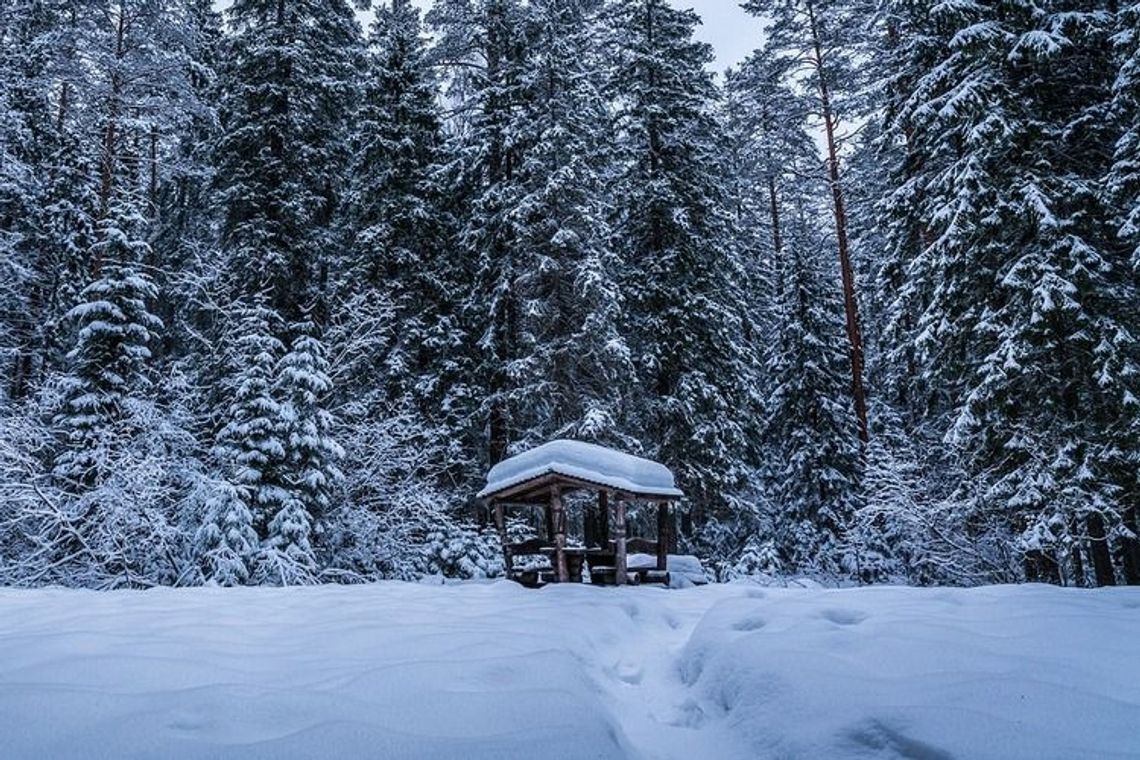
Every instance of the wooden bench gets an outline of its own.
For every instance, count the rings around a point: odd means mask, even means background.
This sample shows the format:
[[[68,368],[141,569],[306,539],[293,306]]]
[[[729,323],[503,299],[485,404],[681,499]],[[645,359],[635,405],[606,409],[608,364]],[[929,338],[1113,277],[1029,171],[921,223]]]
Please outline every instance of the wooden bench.
[[[529,588],[537,588],[554,581],[555,575],[552,565],[548,561],[526,568],[511,568],[510,578]],[[511,544],[506,547],[510,559],[523,556],[543,556],[546,560],[546,554],[542,551],[547,542],[538,538],[534,538],[519,543]]]

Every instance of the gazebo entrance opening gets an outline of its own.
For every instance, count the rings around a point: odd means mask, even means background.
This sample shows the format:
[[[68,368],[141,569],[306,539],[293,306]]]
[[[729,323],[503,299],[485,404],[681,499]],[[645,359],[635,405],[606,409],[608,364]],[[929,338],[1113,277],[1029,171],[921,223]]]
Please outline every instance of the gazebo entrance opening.
[[[532,587],[551,582],[582,582],[587,571],[593,584],[604,585],[649,582],[669,584],[667,557],[670,540],[671,506],[684,495],[675,486],[673,475],[664,465],[601,446],[576,441],[556,440],[498,463],[487,475],[487,485],[477,496],[492,508],[502,544],[508,577]],[[589,492],[596,507],[587,537],[592,545],[571,545],[567,535],[567,495],[582,492]],[[547,536],[516,543],[509,541],[506,522],[507,510],[543,508]],[[639,502],[657,505],[657,541],[626,536],[628,507]],[[629,563],[630,554],[652,554],[655,561]],[[533,557],[545,558],[532,565],[521,560]]]

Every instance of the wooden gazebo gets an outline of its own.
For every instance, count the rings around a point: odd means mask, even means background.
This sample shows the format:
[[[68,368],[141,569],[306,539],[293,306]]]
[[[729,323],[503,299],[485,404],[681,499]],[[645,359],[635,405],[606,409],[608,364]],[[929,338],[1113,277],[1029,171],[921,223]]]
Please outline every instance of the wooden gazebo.
[[[527,585],[539,586],[547,582],[581,582],[583,565],[588,567],[592,583],[622,585],[644,581],[669,583],[667,560],[670,538],[670,506],[683,497],[669,469],[659,463],[600,446],[577,441],[555,440],[501,462],[489,471],[486,486],[477,496],[492,509],[502,544],[508,576]],[[586,491],[596,493],[598,535],[593,546],[568,546],[565,494]],[[506,528],[506,510],[537,507],[545,509],[546,537],[511,544]],[[657,505],[657,541],[626,537],[627,503],[648,502]],[[544,555],[550,562],[546,567],[515,568],[515,560],[524,555]],[[652,566],[628,567],[629,552],[656,555]]]

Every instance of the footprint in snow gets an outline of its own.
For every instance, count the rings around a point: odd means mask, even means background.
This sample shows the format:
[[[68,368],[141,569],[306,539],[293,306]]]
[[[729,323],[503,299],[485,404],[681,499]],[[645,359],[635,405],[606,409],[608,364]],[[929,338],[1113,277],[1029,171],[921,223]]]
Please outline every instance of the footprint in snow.
[[[822,612],[821,616],[825,619],[837,625],[844,626],[850,626],[858,624],[867,619],[868,615],[860,611],[847,609],[830,609]]]
[[[744,632],[756,631],[762,628],[767,624],[767,620],[757,617],[752,617],[738,621],[732,626],[734,630]]]
[[[633,685],[637,685],[641,683],[644,673],[644,669],[640,665],[631,663],[619,662],[613,669],[613,675],[619,680],[627,684]]]
[[[705,723],[707,715],[703,708],[694,699],[688,699],[678,707],[678,716],[667,723],[669,725],[681,728],[686,728],[695,729],[699,728]]]

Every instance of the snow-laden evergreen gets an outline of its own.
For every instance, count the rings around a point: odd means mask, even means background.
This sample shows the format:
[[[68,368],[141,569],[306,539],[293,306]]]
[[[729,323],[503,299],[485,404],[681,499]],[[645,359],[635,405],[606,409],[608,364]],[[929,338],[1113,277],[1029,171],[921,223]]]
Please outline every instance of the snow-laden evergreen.
[[[221,135],[216,148],[218,202],[221,207],[221,242],[225,248],[233,297],[247,297],[269,287],[271,304],[287,322],[302,319],[306,310],[325,297],[330,263],[338,237],[330,226],[343,191],[349,148],[348,131],[359,96],[363,38],[350,6],[342,0],[237,0],[226,13],[232,33],[224,52],[225,64],[221,77]]]
[[[889,137],[906,148],[896,152],[898,188],[884,208],[898,220],[889,228],[894,250],[909,251],[909,260],[884,279],[898,283],[891,323],[906,332],[901,344],[915,346],[917,379],[910,402],[925,414],[946,414],[938,433],[965,458],[965,476],[957,492],[966,519],[982,530],[1019,541],[1028,576],[1060,580],[1063,572],[1085,582],[1081,568],[1060,566],[1086,541],[1097,584],[1115,582],[1107,543],[1109,532],[1121,530],[1135,484],[1128,464],[1135,450],[1134,425],[1137,373],[1134,322],[1127,307],[1138,295],[1122,248],[1112,241],[1100,187],[1115,138],[1108,108],[1113,67],[1108,44],[1110,14],[1055,3],[1044,13],[1017,4],[1001,15],[983,7],[943,8],[931,17],[914,16],[886,57],[894,66],[885,90],[893,96]],[[901,74],[932,58],[932,67],[909,78]]]
[[[526,272],[517,281],[521,299],[520,342],[514,403],[523,410],[515,443],[520,449],[561,437],[639,447],[628,426],[629,381],[632,371],[630,352],[622,332],[625,295],[619,282],[621,261],[615,249],[609,224],[606,174],[614,157],[606,139],[607,103],[600,86],[604,65],[597,46],[596,3],[585,0],[537,0],[531,3],[526,32],[532,49],[523,73],[526,89],[521,125],[528,145],[517,166],[523,191],[518,203],[519,247]]]
[[[773,389],[766,403],[765,460],[762,472],[774,511],[764,522],[784,570],[839,575],[859,572],[857,551],[844,547],[846,533],[852,522],[859,475],[860,456],[856,423],[846,390],[844,336],[837,289],[828,286],[838,278],[826,276],[824,240],[810,232],[802,208],[792,208],[787,245],[778,264],[781,281],[773,340],[777,348],[765,370]]]
[[[59,382],[61,402],[54,423],[63,438],[54,462],[54,475],[69,488],[78,491],[98,485],[108,477],[116,446],[137,432],[132,420],[132,404],[146,398],[152,378],[148,365],[152,355],[150,345],[163,323],[148,310],[158,291],[140,267],[149,247],[137,237],[141,220],[130,208],[117,205],[98,229],[99,239],[90,252],[96,279],[80,293],[80,302],[69,311],[76,342],[67,357],[70,366]]]
[[[754,448],[755,419],[754,346],[745,340],[743,277],[728,213],[723,162],[718,153],[722,133],[711,109],[719,95],[707,69],[711,49],[692,38],[699,19],[690,11],[678,11],[662,0],[609,3],[604,11],[606,46],[609,54],[608,93],[616,105],[613,234],[623,262],[620,282],[628,305],[624,323],[639,387],[634,412],[647,455],[673,465],[699,519],[732,505],[745,482]]]
[[[343,450],[332,436],[333,419],[323,406],[332,389],[323,347],[312,324],[299,324],[293,330],[297,336],[275,368],[274,394],[280,400],[278,410],[282,424],[286,494],[282,505],[270,519],[266,535],[267,555],[263,559],[270,577],[283,583],[304,580],[318,568],[313,545],[314,534],[320,529],[320,522],[331,507],[330,492],[341,475],[337,462],[343,455]]]

